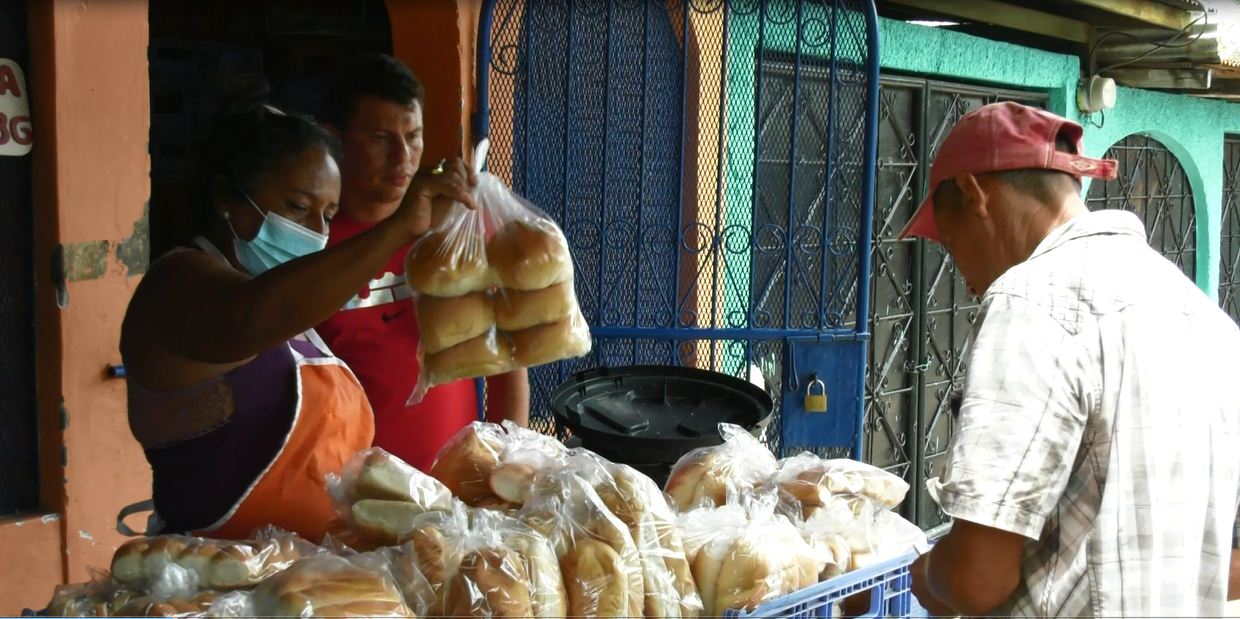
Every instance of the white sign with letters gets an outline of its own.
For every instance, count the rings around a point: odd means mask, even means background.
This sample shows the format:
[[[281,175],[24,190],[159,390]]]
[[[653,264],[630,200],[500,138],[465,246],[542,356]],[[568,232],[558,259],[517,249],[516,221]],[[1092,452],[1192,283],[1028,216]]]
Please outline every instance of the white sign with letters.
[[[0,156],[23,156],[30,152],[33,141],[32,125],[29,110],[29,98],[23,70],[17,63],[9,59],[0,58]]]

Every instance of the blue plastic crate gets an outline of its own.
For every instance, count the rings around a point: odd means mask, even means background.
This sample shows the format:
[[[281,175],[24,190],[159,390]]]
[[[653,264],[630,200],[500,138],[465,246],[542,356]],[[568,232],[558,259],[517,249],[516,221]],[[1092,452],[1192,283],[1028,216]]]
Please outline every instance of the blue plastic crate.
[[[729,618],[814,618],[829,619],[835,616],[835,604],[860,593],[870,592],[870,608],[862,617],[907,618],[925,616],[912,595],[909,567],[918,556],[916,552],[910,552],[900,557],[863,569],[857,570],[768,602],[749,612],[730,610],[724,612],[723,616]]]

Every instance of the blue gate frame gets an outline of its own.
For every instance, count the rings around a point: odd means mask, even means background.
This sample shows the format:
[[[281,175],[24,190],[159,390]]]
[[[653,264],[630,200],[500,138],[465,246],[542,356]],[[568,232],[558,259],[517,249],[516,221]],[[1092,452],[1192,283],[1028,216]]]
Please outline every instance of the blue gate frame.
[[[748,377],[760,372],[777,403],[776,430],[768,436],[773,448],[786,453],[802,449],[861,458],[870,286],[870,253],[878,121],[879,55],[874,0],[486,0],[479,20],[474,140],[491,137],[490,169],[557,220],[567,234],[577,267],[577,291],[596,343],[589,357],[531,369],[532,427],[551,432],[548,395],[574,372],[594,366],[634,363],[686,364]],[[801,396],[814,377],[827,384],[828,412],[806,413]]]

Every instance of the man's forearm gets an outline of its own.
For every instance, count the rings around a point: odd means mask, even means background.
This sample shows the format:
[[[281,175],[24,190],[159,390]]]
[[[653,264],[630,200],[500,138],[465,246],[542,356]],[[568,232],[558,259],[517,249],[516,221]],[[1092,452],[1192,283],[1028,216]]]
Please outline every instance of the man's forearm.
[[[493,423],[509,420],[523,427],[528,426],[530,401],[530,390],[527,370],[523,368],[511,372],[487,378],[486,420]]]

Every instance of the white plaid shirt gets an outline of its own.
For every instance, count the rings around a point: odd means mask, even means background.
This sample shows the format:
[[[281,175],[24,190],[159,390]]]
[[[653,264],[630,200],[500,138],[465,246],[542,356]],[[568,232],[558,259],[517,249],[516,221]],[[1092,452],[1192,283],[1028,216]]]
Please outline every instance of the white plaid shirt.
[[[987,290],[969,361],[962,406],[943,476],[927,484],[947,515],[1026,536],[1020,587],[997,613],[1021,616],[1220,616],[1224,608],[1230,554],[1240,498],[1240,329],[1169,262],[1148,247],[1141,221],[1126,211],[1102,211],[1081,216],[1055,230],[1025,262],[1009,270]]]

